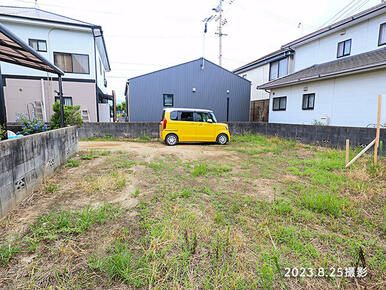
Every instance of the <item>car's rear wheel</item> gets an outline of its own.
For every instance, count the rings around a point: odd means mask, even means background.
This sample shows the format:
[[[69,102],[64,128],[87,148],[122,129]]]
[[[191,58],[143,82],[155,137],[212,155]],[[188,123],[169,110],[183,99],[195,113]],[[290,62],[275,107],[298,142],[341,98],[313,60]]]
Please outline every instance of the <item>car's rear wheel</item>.
[[[223,145],[227,144],[228,140],[228,136],[226,134],[222,133],[218,135],[217,139],[217,143],[221,145]]]
[[[177,144],[178,143],[178,139],[177,135],[173,134],[168,134],[165,139],[165,143],[170,146],[173,146]]]

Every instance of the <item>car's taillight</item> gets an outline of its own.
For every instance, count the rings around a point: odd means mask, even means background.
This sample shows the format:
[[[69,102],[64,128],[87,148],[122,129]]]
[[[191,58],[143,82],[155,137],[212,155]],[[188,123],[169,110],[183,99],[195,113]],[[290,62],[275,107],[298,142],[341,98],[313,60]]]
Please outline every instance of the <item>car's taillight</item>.
[[[166,129],[167,121],[166,117],[163,121],[163,129]]]

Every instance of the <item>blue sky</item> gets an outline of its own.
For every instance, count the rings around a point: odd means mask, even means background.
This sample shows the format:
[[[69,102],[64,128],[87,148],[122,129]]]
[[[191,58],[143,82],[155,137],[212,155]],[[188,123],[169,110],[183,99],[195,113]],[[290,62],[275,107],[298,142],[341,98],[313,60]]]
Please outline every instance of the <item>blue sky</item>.
[[[39,8],[97,24],[102,25],[104,32],[112,70],[107,76],[110,90],[115,89],[120,99],[122,99],[126,79],[138,75],[180,63],[192,60],[203,56],[214,62],[218,63],[218,39],[215,34],[217,22],[209,22],[208,31],[205,38],[205,51],[203,47],[203,37],[204,25],[202,20],[212,14],[211,9],[218,5],[219,0],[111,0],[107,1],[95,0],[58,0],[54,1],[44,0],[38,0]],[[303,0],[233,0],[233,4],[229,4],[229,0],[225,0],[224,9],[224,15],[228,22],[224,28],[224,33],[228,33],[223,42],[223,66],[231,70],[248,62],[280,48],[281,45],[317,29],[341,9],[354,0],[321,0],[317,1]],[[363,10],[382,2],[379,0],[356,0],[353,4],[358,3],[353,10]],[[34,6],[34,0],[0,0],[0,5],[29,6]]]

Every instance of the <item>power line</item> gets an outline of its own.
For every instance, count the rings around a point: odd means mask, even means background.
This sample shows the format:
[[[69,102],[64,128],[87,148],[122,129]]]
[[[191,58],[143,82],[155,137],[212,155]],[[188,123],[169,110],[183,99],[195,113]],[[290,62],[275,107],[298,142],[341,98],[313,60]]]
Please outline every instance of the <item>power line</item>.
[[[351,9],[347,11],[340,16],[340,19],[343,19],[349,16],[354,14],[366,4],[367,4],[368,0],[362,0],[357,3],[352,7],[351,8]]]
[[[34,8],[38,8],[38,3],[40,6],[44,6],[61,8],[72,10],[75,8],[69,6],[53,4],[50,3],[50,4],[42,2],[37,3],[37,1],[33,0],[34,1],[22,0],[13,0],[22,3],[30,4],[34,4]],[[77,8],[77,10],[85,11],[93,13],[104,14],[123,15],[120,13],[112,12],[99,10],[87,9],[81,9]]]
[[[167,66],[167,64],[158,64],[142,63],[137,63],[125,62],[115,61],[111,61],[111,63],[117,64],[128,65],[132,65],[149,66]]]
[[[348,8],[354,4],[355,6],[355,2],[359,2],[363,0],[353,0],[345,6],[333,16],[327,20],[327,21],[320,26],[320,28],[322,28],[326,26],[327,24],[332,23],[337,19],[340,17],[341,13],[345,13],[343,12],[347,9],[351,9],[350,8]]]
[[[364,0],[366,1],[361,4],[360,5],[360,6],[356,8],[352,11],[351,10],[351,14],[354,14],[358,11],[370,1],[371,0]]]
[[[214,19],[217,23],[218,21],[218,30],[219,31],[214,34],[217,34],[219,38],[219,65],[222,66],[223,51],[222,40],[223,36],[227,36],[228,35],[223,33],[223,26],[227,24],[229,21],[225,18],[223,18],[224,6],[224,0],[219,0],[219,3],[217,7],[212,9],[216,12],[216,14],[209,17],[204,20],[205,24],[205,34],[206,32],[208,22],[212,21]],[[228,5],[232,5],[236,0],[227,0]]]

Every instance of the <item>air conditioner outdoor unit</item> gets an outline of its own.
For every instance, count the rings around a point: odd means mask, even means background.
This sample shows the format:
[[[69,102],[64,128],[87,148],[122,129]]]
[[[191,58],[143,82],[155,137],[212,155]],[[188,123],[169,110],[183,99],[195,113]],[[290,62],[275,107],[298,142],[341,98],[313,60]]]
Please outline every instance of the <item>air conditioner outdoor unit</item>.
[[[327,116],[322,116],[320,119],[320,123],[327,126],[328,124],[329,126],[329,117]]]

